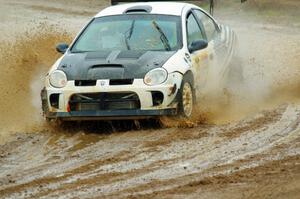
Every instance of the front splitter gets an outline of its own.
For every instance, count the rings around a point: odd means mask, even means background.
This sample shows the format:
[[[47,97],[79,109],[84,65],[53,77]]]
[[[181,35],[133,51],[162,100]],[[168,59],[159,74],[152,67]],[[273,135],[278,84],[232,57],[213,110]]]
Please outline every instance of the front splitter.
[[[172,108],[172,109],[150,110],[116,110],[94,111],[82,111],[60,112],[48,112],[46,115],[47,118],[52,119],[73,120],[106,120],[127,119],[139,119],[150,118],[160,116],[167,116],[176,115],[177,113],[177,109]]]

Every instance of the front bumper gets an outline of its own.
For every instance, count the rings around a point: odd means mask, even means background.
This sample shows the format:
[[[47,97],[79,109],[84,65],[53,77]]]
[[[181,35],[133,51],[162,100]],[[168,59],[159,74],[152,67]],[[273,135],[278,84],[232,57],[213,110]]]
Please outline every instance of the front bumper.
[[[155,86],[149,86],[143,83],[143,79],[134,79],[133,83],[129,85],[109,85],[109,80],[97,80],[96,86],[75,86],[75,81],[68,81],[67,86],[61,89],[53,88],[46,80],[46,87],[42,92],[43,111],[46,117],[51,119],[58,118],[66,120],[86,120],[119,119],[124,119],[145,118],[166,115],[177,115],[177,104],[176,96],[182,80],[182,75],[176,72],[176,73],[169,74],[168,78],[165,83]],[[96,93],[98,92],[109,93],[132,92],[138,96],[140,104],[140,108],[131,110],[82,110],[78,111],[70,110],[69,105],[69,101],[74,94]],[[161,92],[163,95],[163,100],[161,104],[155,105],[151,92],[155,92]],[[58,96],[58,103],[55,107],[50,102],[50,96],[54,94]]]

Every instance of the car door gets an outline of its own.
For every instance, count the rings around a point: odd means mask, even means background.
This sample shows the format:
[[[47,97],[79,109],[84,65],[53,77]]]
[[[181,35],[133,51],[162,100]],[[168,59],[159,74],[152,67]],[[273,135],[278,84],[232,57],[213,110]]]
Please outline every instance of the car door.
[[[208,56],[210,64],[210,68],[209,72],[208,77],[209,78],[214,80],[213,83],[217,84],[226,76],[226,72],[228,68],[226,64],[225,65],[228,55],[228,51],[225,45],[224,39],[222,39],[221,31],[215,21],[208,15],[206,13],[202,11],[197,9],[193,9],[193,12],[198,22],[203,28],[205,32],[206,37],[208,44],[208,50],[209,48]]]
[[[190,57],[192,70],[194,74],[195,83],[195,87],[197,92],[203,87],[206,81],[206,74],[208,70],[209,65],[208,54],[209,51],[207,47],[204,49],[199,50],[192,52],[188,52],[190,53]],[[205,40],[206,42],[206,36],[203,28],[200,27],[199,23],[192,12],[191,12],[187,15],[186,20],[187,41],[188,49],[194,41]]]

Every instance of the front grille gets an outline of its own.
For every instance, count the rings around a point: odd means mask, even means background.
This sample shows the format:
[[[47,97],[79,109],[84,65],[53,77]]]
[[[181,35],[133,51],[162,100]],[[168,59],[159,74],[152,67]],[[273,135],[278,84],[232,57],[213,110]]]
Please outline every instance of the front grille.
[[[96,84],[96,80],[75,80],[75,86],[95,86]]]
[[[80,94],[76,94],[72,95],[69,102],[71,112],[72,111],[84,111],[105,110],[129,110],[140,109],[140,102],[138,97],[136,93],[131,92],[128,92],[124,93],[96,93]]]
[[[111,80],[110,80],[109,84],[112,85],[131,85],[133,83],[133,79],[113,79]]]

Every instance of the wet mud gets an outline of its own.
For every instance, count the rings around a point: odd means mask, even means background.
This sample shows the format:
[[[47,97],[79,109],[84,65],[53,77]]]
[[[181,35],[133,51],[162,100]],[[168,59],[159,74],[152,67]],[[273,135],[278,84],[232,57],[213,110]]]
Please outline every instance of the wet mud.
[[[2,94],[0,105],[0,198],[250,198],[300,198],[300,105],[299,101],[300,43],[300,26],[290,26],[291,21],[297,19],[285,16],[274,22],[274,13],[270,12],[266,20],[264,14],[249,21],[248,17],[258,13],[253,10],[257,1],[252,1],[238,9],[234,16],[231,9],[220,9],[216,15],[219,20],[231,26],[239,36],[239,59],[231,65],[230,77],[222,89],[214,90],[208,86],[200,99],[193,119],[188,121],[176,118],[160,118],[162,120],[96,122],[68,123],[61,126],[47,124],[41,115],[39,92],[43,85],[43,78],[49,68],[60,55],[55,52],[55,44],[63,41],[70,42],[80,28],[79,24],[89,20],[89,14],[104,5],[94,0],[88,5],[78,0],[66,10],[60,5],[68,2],[54,0],[42,4],[36,0],[14,1],[1,1],[0,15],[6,19],[1,25],[0,68],[0,87]],[[15,7],[29,16],[22,19],[12,14]],[[10,24],[21,25],[10,36],[7,28]],[[240,5],[230,4],[234,10]],[[289,9],[289,2],[283,9]],[[64,20],[57,16],[65,16]],[[259,10],[264,9],[260,4]],[[30,23],[31,18],[36,19]]]

